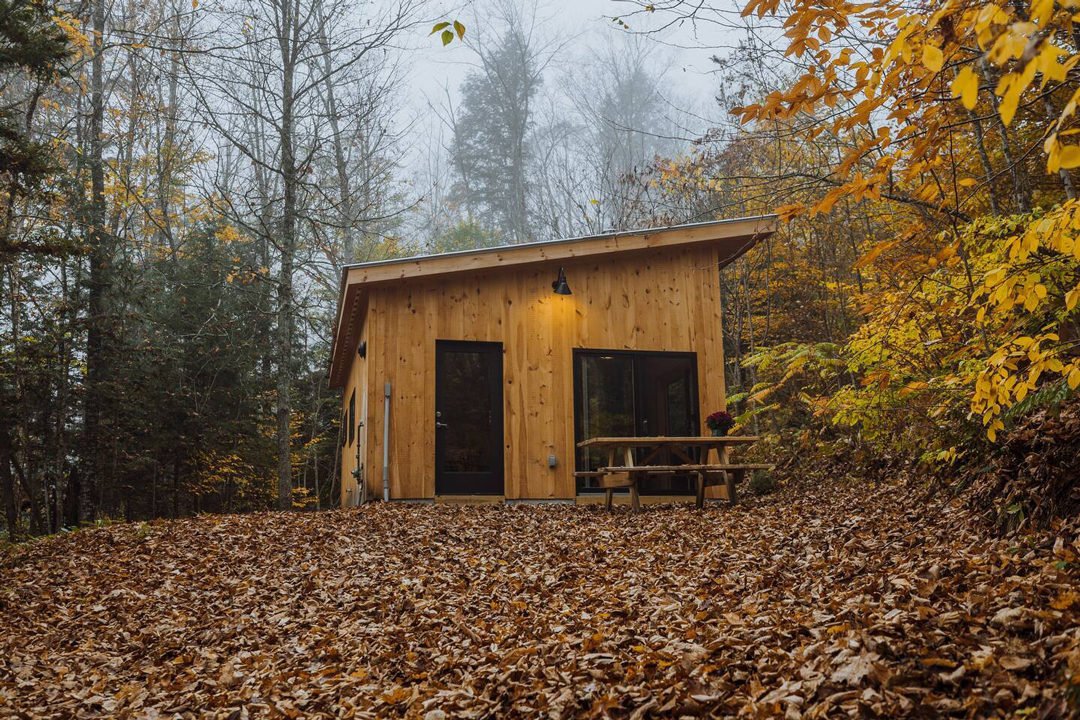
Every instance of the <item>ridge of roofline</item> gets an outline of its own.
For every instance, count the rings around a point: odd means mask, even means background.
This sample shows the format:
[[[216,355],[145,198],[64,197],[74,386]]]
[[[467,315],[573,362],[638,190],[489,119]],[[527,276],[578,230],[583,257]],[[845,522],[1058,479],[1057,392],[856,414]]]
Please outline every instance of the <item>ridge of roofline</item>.
[[[341,265],[341,272],[344,277],[350,269],[376,267],[401,263],[412,263],[439,258],[463,257],[498,252],[510,252],[520,249],[553,246],[593,240],[645,235],[671,231],[694,229],[755,221],[775,221],[779,216],[774,213],[717,220],[604,232],[595,234],[513,244],[506,244],[488,247],[453,251],[442,253],[431,253]]]

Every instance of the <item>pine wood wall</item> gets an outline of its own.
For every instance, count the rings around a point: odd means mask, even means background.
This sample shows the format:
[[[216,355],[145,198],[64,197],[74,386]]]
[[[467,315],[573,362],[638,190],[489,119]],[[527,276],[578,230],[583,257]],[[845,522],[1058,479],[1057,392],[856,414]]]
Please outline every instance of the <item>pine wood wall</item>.
[[[717,248],[709,243],[679,248],[616,254],[590,259],[561,261],[522,268],[455,275],[439,279],[409,280],[370,288],[360,337],[368,342],[366,363],[351,350],[353,359],[343,397],[346,405],[353,387],[366,387],[366,475],[372,494],[382,495],[383,382],[392,381],[390,448],[391,498],[434,498],[435,340],[487,340],[503,344],[504,396],[505,497],[510,498],[571,498],[575,496],[572,350],[578,348],[696,352],[701,416],[725,406]],[[573,295],[557,296],[550,288],[560,265],[564,267]],[[355,448],[345,447],[342,467],[343,489],[351,478]],[[548,455],[556,455],[558,467],[548,468]],[[358,394],[358,415],[363,405]]]

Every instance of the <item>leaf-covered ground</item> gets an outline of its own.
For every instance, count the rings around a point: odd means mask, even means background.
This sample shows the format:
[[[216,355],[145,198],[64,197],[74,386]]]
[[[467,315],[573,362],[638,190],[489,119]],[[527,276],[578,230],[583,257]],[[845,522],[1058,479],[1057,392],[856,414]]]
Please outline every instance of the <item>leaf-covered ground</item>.
[[[0,716],[37,717],[469,717],[870,716],[1067,716],[1072,673],[1080,673],[1080,596],[1075,539],[1067,531],[1018,539],[989,539],[953,507],[921,505],[904,492],[832,489],[793,492],[737,508],[648,507],[640,515],[591,507],[470,507],[393,505],[317,514],[262,514],[111,527],[45,540],[9,552],[0,571]]]

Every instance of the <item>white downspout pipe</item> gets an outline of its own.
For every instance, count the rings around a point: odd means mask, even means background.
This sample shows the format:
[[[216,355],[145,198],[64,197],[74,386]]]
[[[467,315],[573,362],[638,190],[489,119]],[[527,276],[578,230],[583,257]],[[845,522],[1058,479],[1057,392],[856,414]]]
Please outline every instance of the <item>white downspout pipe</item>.
[[[383,444],[383,462],[382,466],[383,488],[383,501],[388,502],[390,498],[389,473],[389,455],[390,411],[391,390],[392,386],[390,382],[384,383],[384,421]]]

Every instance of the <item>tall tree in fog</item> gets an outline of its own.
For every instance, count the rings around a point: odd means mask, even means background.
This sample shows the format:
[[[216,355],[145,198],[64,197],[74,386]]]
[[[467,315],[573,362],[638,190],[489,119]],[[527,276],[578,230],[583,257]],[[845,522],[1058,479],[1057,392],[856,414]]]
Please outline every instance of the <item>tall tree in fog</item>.
[[[516,5],[506,1],[495,15],[501,30],[478,32],[472,43],[480,65],[470,73],[462,85],[460,110],[453,119],[453,155],[457,176],[455,199],[465,209],[470,220],[479,220],[510,242],[524,242],[533,238],[529,198],[529,165],[532,159],[530,136],[534,120],[534,103],[542,83],[542,74],[551,51],[538,38],[535,15],[527,15]]]
[[[638,36],[624,35],[617,41],[609,42],[593,55],[589,72],[579,75],[580,85],[571,84],[573,100],[588,130],[582,149],[587,164],[595,173],[596,195],[603,224],[623,230],[640,210],[630,180],[631,175],[641,172],[659,156],[676,151],[677,143],[672,140],[671,124],[665,114],[667,107],[661,91],[665,67],[658,59],[657,45]]]
[[[676,153],[680,147],[667,99],[661,94],[666,67],[655,44],[638,36],[622,35],[606,40],[558,83],[564,92],[546,111],[537,135],[537,196],[540,221],[558,235],[602,231],[609,228],[624,229],[641,221],[652,212],[645,195],[648,184],[640,182],[638,176],[659,157]]]

